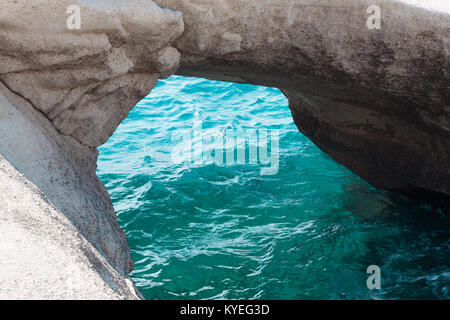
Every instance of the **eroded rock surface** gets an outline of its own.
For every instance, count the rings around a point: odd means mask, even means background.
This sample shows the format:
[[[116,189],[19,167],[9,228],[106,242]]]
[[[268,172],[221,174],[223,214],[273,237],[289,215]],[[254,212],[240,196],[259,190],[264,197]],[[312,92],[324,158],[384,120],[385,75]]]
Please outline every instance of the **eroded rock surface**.
[[[28,263],[41,241],[54,243],[56,251],[68,249],[69,254],[50,255],[35,261],[40,267],[60,257],[68,265],[73,263],[72,256],[81,258],[80,268],[89,273],[84,280],[105,289],[98,292],[88,290],[78,297],[111,297],[134,298],[138,296],[123,285],[132,266],[126,238],[118,226],[108,194],[96,176],[97,147],[106,141],[133,106],[151,90],[158,79],[174,73],[277,87],[287,95],[296,125],[323,150],[377,187],[393,190],[409,190],[424,189],[450,195],[450,118],[449,67],[450,7],[433,11],[407,5],[411,0],[158,0],[20,0],[0,0],[0,136],[1,174],[6,177],[0,183],[9,196],[0,198],[0,220],[11,226],[3,243],[8,243],[2,263]],[[55,290],[49,293],[42,285],[34,293],[29,281],[35,276],[27,271],[24,276],[8,281],[0,290],[11,293],[11,286],[22,287],[15,297],[65,297],[59,279],[65,272],[41,276]],[[81,11],[81,30],[69,30],[66,25],[67,7],[77,5]],[[381,7],[381,29],[368,29],[366,24],[370,4]],[[30,246],[29,255],[21,260],[12,243],[19,233],[29,234],[28,239],[17,239],[22,247]],[[32,234],[41,229],[49,217],[63,222],[38,237]],[[84,259],[93,252],[102,267],[98,270]],[[81,249],[86,241],[92,246],[84,258]],[[25,203],[10,201],[22,192]],[[36,187],[49,203],[36,196]],[[70,248],[65,247],[64,241],[76,243]],[[31,227],[27,221],[42,221]],[[14,269],[5,269],[15,278]],[[70,235],[60,236],[67,229]]]
[[[176,40],[175,45],[182,55],[182,65],[178,73],[183,75],[200,76],[214,79],[265,85],[280,88],[288,98],[295,122],[300,130],[328,154],[377,187],[399,191],[425,189],[450,195],[450,3],[418,1],[414,2],[428,9],[435,7],[439,12],[408,5],[412,1],[336,0],[279,0],[275,1],[215,0],[155,0],[159,5],[182,11],[186,31]],[[381,29],[367,28],[368,7],[377,4],[381,10]]]
[[[91,147],[96,147],[105,142],[133,106],[152,89],[159,77],[173,73],[179,66],[179,52],[169,44],[183,32],[183,23],[180,12],[159,8],[154,2],[145,0],[119,1],[70,1],[52,0],[41,1],[25,0],[23,1],[1,1],[0,6],[0,81],[10,90],[26,99],[49,119],[60,133],[73,137],[82,144]],[[77,5],[80,9],[82,28],[78,30],[68,30],[66,22],[69,16],[65,11],[72,5]]]
[[[0,201],[1,205],[0,224],[0,264],[2,272],[0,274],[0,299],[139,299],[140,296],[130,279],[124,277],[84,238],[70,221],[53,206],[42,192],[0,156]]]
[[[105,281],[104,286],[111,287],[110,291],[99,290],[98,296],[93,290],[78,294],[79,298],[92,297],[114,297],[134,298],[135,294],[119,292],[114,287],[120,287],[133,267],[125,234],[118,226],[112,204],[108,194],[96,175],[97,146],[105,142],[135,104],[153,88],[158,78],[168,76],[178,68],[181,54],[170,43],[184,31],[181,13],[159,7],[154,2],[144,0],[112,1],[75,1],[49,0],[37,2],[33,0],[16,1],[2,0],[0,4],[0,154],[42,192],[55,209],[52,214],[66,217],[112,268],[116,269],[117,276]],[[12,297],[38,297],[43,287],[32,288],[33,274],[25,273],[19,278],[14,272],[3,277],[15,277],[17,294]],[[0,206],[0,217],[15,211],[18,221],[29,219],[33,211],[18,201],[15,209],[12,202],[6,203],[3,197]],[[82,30],[69,30],[66,25],[67,7],[77,5],[81,10]],[[14,252],[11,244],[0,266],[22,262],[20,247]],[[49,286],[61,286],[59,278],[63,272],[53,274],[50,268],[47,280]],[[43,291],[41,297],[65,298],[63,292],[56,287],[53,294]],[[63,242],[65,238],[52,233],[57,229],[49,229],[47,235],[57,242]],[[2,295],[16,289],[8,288],[12,280],[0,284]],[[35,209],[43,207],[33,198],[26,198]],[[36,267],[42,270],[44,261],[36,258]],[[0,180],[2,186],[8,189],[9,180]],[[59,253],[48,258],[55,261]],[[20,225],[21,229],[28,230],[28,225]],[[82,284],[73,290],[83,290]],[[100,280],[104,275],[98,270]],[[44,235],[35,241],[43,241]],[[95,287],[93,282],[86,287]],[[73,262],[61,261],[66,265]],[[91,268],[95,273],[95,264]]]

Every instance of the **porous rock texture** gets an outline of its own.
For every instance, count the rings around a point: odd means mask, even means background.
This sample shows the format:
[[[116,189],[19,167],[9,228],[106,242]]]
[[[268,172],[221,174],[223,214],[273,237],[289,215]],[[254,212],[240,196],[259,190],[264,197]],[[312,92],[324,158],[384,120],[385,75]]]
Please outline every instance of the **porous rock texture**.
[[[0,298],[5,299],[50,299],[54,298],[65,299],[139,299],[140,296],[130,279],[123,277],[79,232],[75,227],[56,207],[52,205],[41,191],[0,156],[0,201],[2,205],[0,217],[0,255],[2,259],[0,278]]]
[[[151,90],[158,79],[174,73],[277,87],[288,97],[294,120],[300,130],[328,154],[377,187],[400,191],[427,190],[450,195],[450,87],[449,67],[450,7],[444,4],[435,12],[426,0],[414,1],[425,7],[411,6],[409,0],[106,0],[0,0],[0,193],[0,228],[6,231],[0,244],[2,277],[0,297],[85,298],[140,298],[126,276],[132,267],[126,237],[117,224],[109,195],[96,176],[97,147],[106,141],[133,106]],[[64,285],[62,278],[72,279],[69,272],[55,263],[60,258],[63,264],[86,273],[76,288]],[[381,29],[367,29],[368,8],[371,4],[381,7]],[[67,29],[68,8],[74,4],[81,9],[81,30]],[[24,267],[40,249],[43,255],[34,261],[39,272]],[[28,254],[21,260],[21,249],[29,246]],[[43,270],[54,262],[46,275]],[[33,289],[33,278],[39,279]]]
[[[55,208],[51,213],[66,216],[84,238],[114,267],[124,280],[133,267],[125,234],[118,226],[112,204],[108,194],[96,175],[97,146],[105,142],[134,105],[152,89],[158,79],[174,72],[179,66],[179,52],[169,44],[184,31],[181,13],[158,7],[153,1],[139,0],[115,1],[79,1],[45,0],[37,2],[33,0],[14,1],[0,0],[0,155],[36,186]],[[11,203],[0,202],[0,217],[12,212],[24,217],[14,222],[19,224],[23,220],[23,229],[29,229],[28,221],[34,221],[33,211],[21,203],[21,194],[16,196],[17,207],[13,209]],[[86,282],[86,292],[75,297],[107,297],[112,290],[116,293],[109,296],[137,297],[134,292],[117,292],[121,286],[115,281],[118,277],[104,283],[113,289],[106,292],[102,286],[98,286],[98,294],[94,293],[93,283]],[[37,297],[41,287],[33,288],[27,284],[40,274],[25,273],[14,279],[18,292],[14,297]],[[56,287],[51,291],[42,292],[42,297],[67,298],[65,287],[58,287],[61,272],[52,274],[55,269],[49,268],[47,285]],[[66,25],[67,7],[77,4],[81,10],[82,30],[69,30]],[[7,273],[18,259],[12,259],[14,245],[10,245],[10,254],[0,258],[0,269],[5,277],[14,277],[19,274]],[[10,298],[11,289],[7,286],[13,282],[0,282],[0,298]],[[53,236],[62,247],[68,239],[63,234]],[[45,254],[54,248],[42,246]],[[0,184],[8,187],[9,181],[0,180]],[[19,246],[13,255],[22,255]],[[11,220],[2,220],[1,224],[10,224]],[[33,243],[36,238],[29,238],[29,244]],[[95,266],[84,266],[94,270]],[[81,284],[77,290],[84,290]],[[36,259],[36,267],[41,260]]]

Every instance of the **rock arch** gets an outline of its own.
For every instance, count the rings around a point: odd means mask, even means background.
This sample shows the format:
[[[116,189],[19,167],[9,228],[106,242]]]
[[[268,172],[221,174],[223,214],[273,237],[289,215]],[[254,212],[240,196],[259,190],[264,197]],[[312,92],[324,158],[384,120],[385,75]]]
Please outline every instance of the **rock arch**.
[[[396,191],[428,190],[450,195],[450,115],[449,64],[450,9],[446,7],[433,11],[407,5],[404,0],[260,0],[126,0],[48,0],[42,1],[24,0],[19,2],[2,1],[0,7],[0,154],[31,182],[60,213],[68,218],[85,239],[124,277],[133,266],[125,236],[118,226],[108,194],[95,175],[97,147],[106,141],[133,106],[151,90],[158,79],[175,73],[227,81],[241,82],[277,87],[288,97],[294,120],[300,130],[328,154],[377,187]],[[367,6],[378,4],[382,11],[381,30],[366,28]],[[81,8],[81,30],[68,30],[66,8],[75,4]],[[17,211],[26,215],[26,209],[17,203]],[[138,297],[133,293],[121,291],[125,297]],[[114,288],[115,279],[107,285]]]

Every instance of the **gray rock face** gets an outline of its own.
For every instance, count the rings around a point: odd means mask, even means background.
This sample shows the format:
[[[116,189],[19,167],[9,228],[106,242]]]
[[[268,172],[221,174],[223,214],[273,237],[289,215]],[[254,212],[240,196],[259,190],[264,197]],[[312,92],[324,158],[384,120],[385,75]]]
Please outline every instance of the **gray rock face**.
[[[25,0],[20,2],[6,1],[0,2],[0,38],[2,42],[0,49],[0,80],[8,89],[24,98],[47,117],[61,134],[71,136],[87,147],[96,147],[103,144],[136,103],[151,90],[160,76],[166,76],[172,73],[178,68],[180,55],[176,49],[170,47],[170,42],[183,32],[183,23],[181,13],[159,8],[154,2],[145,0],[117,1],[71,1],[51,0],[41,1],[37,6],[33,0]],[[81,30],[68,30],[66,21],[69,16],[66,11],[72,4],[80,7]]]
[[[133,267],[125,234],[118,226],[112,204],[108,194],[96,175],[97,146],[105,142],[134,105],[152,89],[158,79],[174,72],[179,67],[180,55],[169,43],[183,32],[181,13],[161,8],[151,1],[142,0],[128,1],[39,1],[0,1],[0,155],[42,192],[54,208],[53,215],[68,219],[103,259],[102,264],[116,270],[111,278],[88,259],[79,262],[80,267],[98,274],[98,279],[82,278],[80,286],[75,288],[79,298],[108,298],[137,298],[136,294],[127,287],[120,289],[128,281],[126,277]],[[7,270],[2,276],[16,280],[1,282],[0,297],[8,297],[11,291],[18,290],[12,297],[65,298],[67,293],[59,280],[65,269],[58,273],[51,267],[45,277],[47,285],[56,287],[52,293],[41,287],[32,288],[33,276],[28,271],[19,277],[20,272],[25,266],[17,266],[17,274],[10,268],[2,268],[11,263],[22,263],[20,247],[15,252],[12,239],[8,248],[0,244],[8,253],[0,263],[0,269]],[[33,213],[43,207],[35,197],[27,197],[33,210],[19,201],[5,202],[12,196],[8,192],[8,197],[0,199],[0,217],[17,212],[19,229],[31,231],[25,220],[34,221]],[[24,239],[23,246],[51,235],[59,251],[64,249],[64,242],[73,240],[64,236],[74,231],[65,229],[65,223],[59,230],[51,229],[39,238]],[[81,10],[82,30],[68,30],[66,24],[66,9],[71,5],[78,5]],[[44,265],[61,258],[61,263],[71,265],[73,261],[65,260],[67,255],[49,253],[47,262],[36,258],[35,264],[43,271]],[[93,291],[95,285],[104,278],[106,290]],[[11,181],[1,179],[0,185],[8,190]],[[83,252],[75,248],[77,256],[81,256]],[[2,222],[8,229],[11,222]],[[6,237],[14,237],[12,230]]]
[[[348,0],[300,0],[254,1],[235,0],[215,1],[187,0],[155,0],[162,6],[182,11],[186,31],[175,41],[175,47],[182,53],[182,65],[178,74],[270,86],[280,88],[288,98],[294,119],[299,129],[328,154],[377,187],[399,191],[425,189],[450,194],[450,3],[441,2],[440,12],[428,11],[419,7],[411,7],[400,1]],[[377,4],[381,10],[381,29],[367,28],[367,8]]]
[[[33,289],[30,281],[34,276],[23,266],[42,243],[53,243],[55,252],[35,261],[40,269],[59,259],[69,266],[77,256],[77,267],[87,273],[79,297],[137,298],[137,294],[127,284],[126,274],[133,268],[126,237],[117,224],[111,201],[105,189],[96,176],[97,147],[106,141],[133,106],[149,92],[159,79],[174,73],[277,87],[288,97],[294,120],[301,131],[334,158],[377,187],[393,190],[425,189],[450,195],[450,84],[449,67],[450,7],[444,5],[439,12],[406,5],[410,0],[158,0],[42,0],[0,1],[0,156],[0,190],[8,190],[7,197],[0,195],[0,227],[7,232],[0,250],[13,264],[20,265],[26,276],[21,276],[0,260],[4,280],[0,295],[10,295],[14,288],[22,288],[14,297],[67,297],[67,291],[59,279],[69,272],[39,273],[39,279],[56,287],[51,293],[41,285]],[[67,26],[67,8],[73,5],[80,7],[81,30],[70,30]],[[366,24],[370,4],[381,7],[381,29],[368,29]],[[15,236],[26,234],[20,243],[21,248],[30,247],[28,258],[20,259],[20,252],[14,253]],[[34,233],[48,223],[48,232],[37,237]],[[23,202],[15,201],[18,193],[23,193]],[[37,196],[38,190],[45,196],[46,202]],[[28,221],[41,221],[36,226]],[[88,259],[94,254],[96,263]]]
[[[44,116],[23,99],[7,91],[0,83],[0,154],[4,157],[41,190],[52,203],[71,220],[87,239],[96,244],[99,250],[106,254],[117,266],[123,272],[128,272],[132,267],[132,262],[129,256],[127,241],[124,232],[118,227],[112,205],[107,192],[96,176],[96,163],[97,151],[82,145],[72,138],[60,135]]]
[[[126,278],[111,266],[109,262],[83,237],[71,222],[52,205],[41,191],[22,175],[0,155],[0,201],[1,205],[0,226],[0,254],[2,258],[0,262],[1,269],[0,278],[0,299],[131,299],[139,299],[140,296],[130,279]]]

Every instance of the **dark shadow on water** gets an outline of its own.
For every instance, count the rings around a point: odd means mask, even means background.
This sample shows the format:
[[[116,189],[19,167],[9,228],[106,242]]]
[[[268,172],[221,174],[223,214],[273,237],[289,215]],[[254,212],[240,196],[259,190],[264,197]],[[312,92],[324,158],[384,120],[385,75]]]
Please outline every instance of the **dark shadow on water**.
[[[364,241],[367,251],[358,261],[362,266],[377,265],[381,268],[382,290],[367,290],[369,297],[376,299],[445,299],[449,298],[450,273],[448,264],[450,260],[450,222],[449,218],[450,198],[439,194],[426,192],[411,194],[400,194],[378,190],[372,188],[366,189],[356,186],[349,186],[349,199],[344,208],[359,218],[359,223],[366,226]]]

